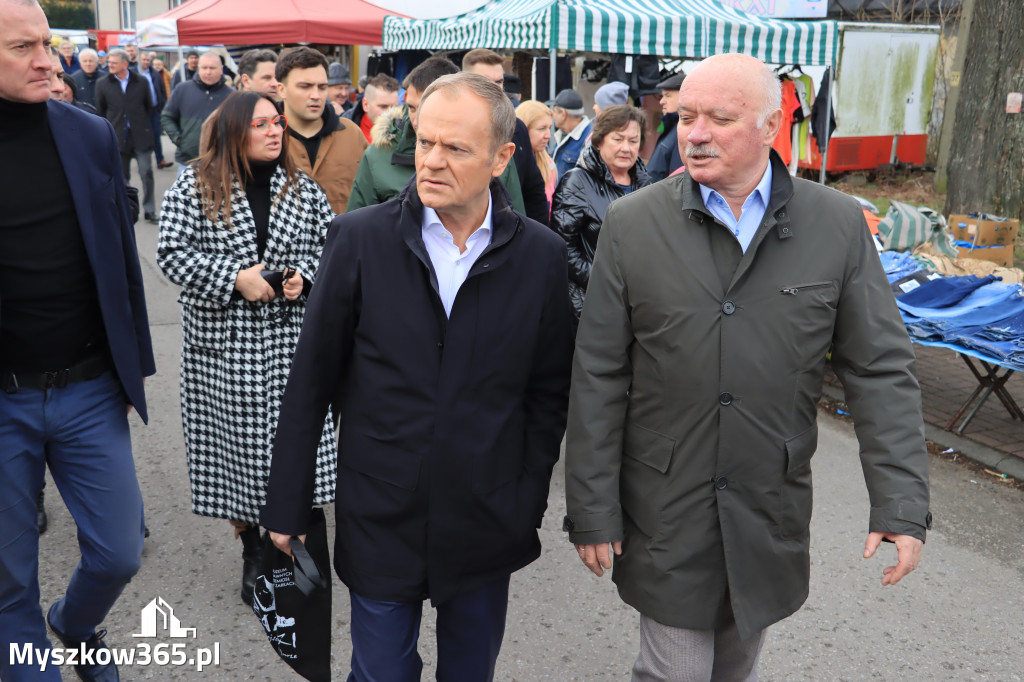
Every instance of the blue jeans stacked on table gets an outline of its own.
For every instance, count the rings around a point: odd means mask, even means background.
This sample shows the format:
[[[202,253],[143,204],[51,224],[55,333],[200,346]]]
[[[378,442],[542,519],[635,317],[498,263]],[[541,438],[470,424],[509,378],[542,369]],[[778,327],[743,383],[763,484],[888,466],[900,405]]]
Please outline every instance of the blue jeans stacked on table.
[[[1000,364],[1013,369],[1024,370],[1024,288],[1019,284],[1003,283],[993,276],[979,277],[973,276],[951,277],[933,280],[898,298],[897,302],[910,335],[922,340],[943,342],[974,350],[997,360]]]
[[[890,283],[894,282],[923,269],[923,265],[907,253],[894,251],[885,251],[879,254],[881,261],[887,277]]]

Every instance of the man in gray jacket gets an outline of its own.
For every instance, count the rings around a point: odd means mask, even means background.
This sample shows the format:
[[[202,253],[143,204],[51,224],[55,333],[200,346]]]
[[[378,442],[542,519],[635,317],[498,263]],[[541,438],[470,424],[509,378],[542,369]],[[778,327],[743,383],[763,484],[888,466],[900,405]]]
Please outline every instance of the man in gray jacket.
[[[817,445],[816,411],[828,351],[854,417],[871,504],[864,557],[871,557],[883,539],[895,543],[899,564],[883,569],[882,585],[895,584],[917,566],[930,522],[926,448],[913,352],[860,210],[852,199],[816,184],[792,178],[771,146],[781,122],[781,90],[773,71],[751,56],[721,55],[704,60],[684,81],[680,92],[678,138],[687,171],[616,201],[606,214],[578,332],[566,444],[567,514],[564,525],[583,563],[599,576],[611,566],[621,598],[641,612],[641,650],[633,670],[633,680],[754,680],[765,628],[797,611],[808,595],[812,457]]]

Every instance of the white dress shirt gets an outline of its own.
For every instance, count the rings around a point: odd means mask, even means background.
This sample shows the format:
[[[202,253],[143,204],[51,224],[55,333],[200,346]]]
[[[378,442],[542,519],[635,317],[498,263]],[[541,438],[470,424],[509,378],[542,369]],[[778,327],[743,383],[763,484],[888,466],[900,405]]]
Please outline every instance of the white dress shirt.
[[[486,214],[482,223],[466,240],[466,250],[461,253],[452,235],[443,225],[436,212],[428,207],[424,207],[422,229],[422,238],[436,275],[439,293],[447,316],[450,317],[451,310],[459,289],[464,282],[472,266],[491,242],[492,230],[492,206],[489,194]]]

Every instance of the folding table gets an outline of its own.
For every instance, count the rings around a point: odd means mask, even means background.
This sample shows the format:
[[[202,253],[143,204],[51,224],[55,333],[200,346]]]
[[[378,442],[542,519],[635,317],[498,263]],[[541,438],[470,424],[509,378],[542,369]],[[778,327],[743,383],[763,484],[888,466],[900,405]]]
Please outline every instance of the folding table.
[[[914,343],[924,346],[948,348],[956,352],[966,365],[978,382],[977,387],[946,425],[945,430],[961,435],[990,395],[995,394],[1013,419],[1024,421],[1024,411],[1016,402],[1005,386],[1007,380],[1014,374],[1015,370],[1003,364],[997,359],[974,350],[943,342],[916,339],[911,334],[911,339]],[[1002,375],[998,374],[1001,369],[1005,370]],[[975,366],[976,361],[980,367]]]

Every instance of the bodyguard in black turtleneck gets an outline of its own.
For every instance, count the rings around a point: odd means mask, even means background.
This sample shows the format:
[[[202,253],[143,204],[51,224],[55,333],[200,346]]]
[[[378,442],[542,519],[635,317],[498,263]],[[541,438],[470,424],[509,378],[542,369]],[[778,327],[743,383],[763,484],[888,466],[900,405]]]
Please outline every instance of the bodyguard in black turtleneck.
[[[0,645],[16,642],[43,651],[48,650],[47,625],[64,647],[91,651],[106,647],[96,630],[140,565],[144,526],[142,501],[133,463],[127,415],[131,407],[147,419],[142,378],[155,372],[139,262],[115,133],[108,121],[50,98],[50,33],[44,13],[34,0],[0,0],[0,206],[0,547]],[[42,614],[39,603],[36,504],[47,465],[76,523],[82,557],[63,595]],[[7,655],[0,656],[0,680],[61,680],[59,668],[17,664]],[[116,665],[93,660],[74,666],[81,680],[118,680]]]

